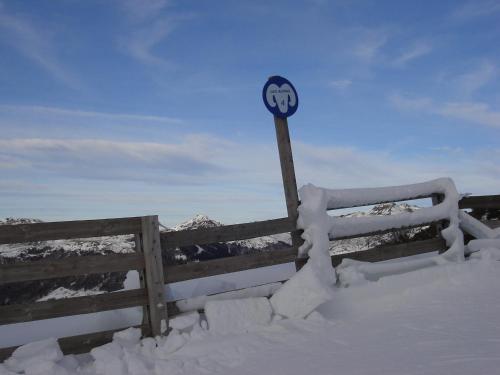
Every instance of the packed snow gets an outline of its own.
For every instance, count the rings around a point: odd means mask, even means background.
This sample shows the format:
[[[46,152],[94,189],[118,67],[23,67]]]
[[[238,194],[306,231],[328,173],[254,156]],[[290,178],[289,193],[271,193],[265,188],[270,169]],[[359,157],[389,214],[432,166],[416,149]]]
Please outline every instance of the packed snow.
[[[270,323],[273,312],[269,300],[263,296],[256,298],[249,298],[225,300],[216,300],[208,301],[205,306],[205,313],[210,331],[214,333],[225,334],[247,332],[252,329],[256,329],[261,325],[266,325]]]
[[[83,374],[87,375],[168,374],[188,375],[207,374],[284,374],[291,375],[339,373],[343,375],[366,374],[402,375],[445,374],[463,375],[478,374],[496,374],[500,365],[500,262],[492,261],[489,252],[479,251],[467,262],[446,264],[398,275],[387,276],[375,281],[335,290],[335,299],[320,306],[304,319],[281,319],[276,314],[271,322],[253,325],[251,329],[227,332],[213,331],[201,315],[193,315],[166,337],[140,339],[139,331],[132,328],[116,335],[113,342],[92,350],[90,354],[77,356],[62,356],[55,340],[46,340],[19,348],[13,356],[1,365],[0,374],[15,374],[23,371],[27,374]]]

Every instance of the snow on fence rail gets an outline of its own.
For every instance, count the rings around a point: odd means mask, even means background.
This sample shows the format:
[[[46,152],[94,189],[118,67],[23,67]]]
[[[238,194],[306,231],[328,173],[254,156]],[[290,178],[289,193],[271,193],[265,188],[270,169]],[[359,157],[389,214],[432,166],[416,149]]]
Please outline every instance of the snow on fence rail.
[[[145,335],[151,333],[151,319],[155,319],[156,334],[160,329],[160,316],[167,317],[166,311],[161,311],[164,300],[162,284],[194,279],[286,263],[295,262],[299,268],[306,260],[297,258],[298,249],[294,247],[270,252],[244,255],[179,265],[164,264],[162,269],[157,266],[162,265],[160,250],[167,252],[181,246],[197,245],[253,238],[297,230],[295,224],[290,218],[284,218],[210,228],[159,233],[159,227],[156,216],[127,218],[27,224],[5,225],[0,226],[0,244],[48,240],[132,234],[136,237],[136,253],[95,256],[81,256],[55,260],[43,260],[0,265],[0,284],[62,277],[83,274],[138,270],[141,274],[141,288],[92,296],[78,297],[19,305],[0,306],[0,325],[137,306],[143,306],[145,318],[141,327]],[[344,258],[370,262],[376,262],[446,249],[445,241],[441,237],[393,245],[385,245],[354,253],[331,256],[333,266],[339,265]],[[429,197],[433,196],[433,191],[417,192],[411,190],[391,196],[381,194],[375,199],[349,198],[347,191],[337,190],[344,198],[343,203],[330,201],[327,209],[335,209]],[[78,353],[110,341],[115,330],[62,338],[58,340],[64,353]],[[463,209],[500,209],[500,195],[463,197],[458,206]],[[180,300],[167,303],[170,316],[186,310],[193,304]],[[382,233],[383,230],[368,232],[358,230],[348,232],[350,238]],[[0,360],[8,357],[15,347],[0,349]],[[357,189],[356,195],[366,195],[369,189]],[[488,222],[489,226],[496,227],[499,222]],[[334,239],[343,238],[337,234]]]

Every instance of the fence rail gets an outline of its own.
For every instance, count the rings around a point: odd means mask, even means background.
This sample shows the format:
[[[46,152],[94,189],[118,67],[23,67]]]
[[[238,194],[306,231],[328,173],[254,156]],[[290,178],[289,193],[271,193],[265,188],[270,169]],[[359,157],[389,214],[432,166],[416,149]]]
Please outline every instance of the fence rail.
[[[286,218],[200,229],[160,233],[157,216],[112,219],[9,225],[0,226],[0,244],[119,235],[135,235],[137,252],[129,254],[117,254],[97,256],[78,256],[55,260],[44,260],[0,265],[0,284],[55,278],[85,274],[138,270],[142,276],[140,289],[25,304],[0,306],[0,325],[139,306],[143,306],[146,318],[140,327],[144,334],[161,334],[161,319],[168,320],[163,284],[293,262],[300,266],[306,260],[296,258],[297,246],[284,249],[179,265],[161,265],[161,251],[170,251],[178,247],[247,239],[295,231],[293,220]],[[402,244],[381,246],[363,251],[332,256],[332,263],[335,267],[345,258],[375,262],[447,249],[445,243],[440,237],[427,240],[417,241]],[[64,353],[79,353],[110,341],[115,330],[58,339]],[[464,197],[460,202],[460,208],[485,209],[500,209],[500,195]],[[15,347],[0,349],[0,361],[10,355]],[[385,233],[392,230],[356,234],[342,239]],[[488,221],[490,227],[500,227],[499,221]],[[167,304],[173,308],[175,300]]]
[[[28,281],[57,278],[85,274],[93,274],[111,272],[127,271],[133,269],[139,269],[144,268],[145,264],[143,255],[138,254],[112,254],[108,255],[74,256],[61,259],[47,260],[42,260],[30,262],[18,262],[10,264],[4,264],[0,265],[0,284],[7,283]]]
[[[29,304],[17,304],[0,306],[0,325],[16,323],[74,315],[85,314],[131,307],[147,305],[147,289],[136,289],[95,295],[60,299],[33,303]]]
[[[459,208],[464,209],[500,209],[500,195],[488,195],[484,196],[467,196],[463,198],[459,201]]]
[[[23,224],[5,225],[0,225],[0,244],[8,244],[12,243],[42,241],[64,239],[87,238],[91,237],[108,236],[132,234],[141,232],[141,217],[131,217],[127,218],[72,221]]]
[[[269,220],[238,224],[228,225],[217,227],[167,232],[161,233],[162,249],[172,249],[178,247],[187,246],[195,244],[198,245],[237,240],[241,240],[281,233],[290,232],[295,230],[295,226],[289,218],[281,218]]]

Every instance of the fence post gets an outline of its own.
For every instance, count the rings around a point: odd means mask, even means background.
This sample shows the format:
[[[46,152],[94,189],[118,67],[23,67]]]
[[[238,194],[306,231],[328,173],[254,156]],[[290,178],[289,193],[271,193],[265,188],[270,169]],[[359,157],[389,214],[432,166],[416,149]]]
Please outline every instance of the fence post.
[[[149,324],[152,336],[158,336],[162,334],[162,320],[165,324],[164,330],[168,330],[168,318],[166,304],[166,297],[164,291],[164,287],[163,266],[162,262],[160,241],[158,216],[146,216],[141,218],[142,226],[142,246],[145,262],[145,281],[148,293],[148,316]]]
[[[435,236],[438,236],[442,238],[441,231],[446,228],[449,224],[447,220],[441,220],[441,221],[433,225],[434,230],[435,232]],[[437,205],[443,202],[445,197],[443,194],[436,193],[431,196],[433,206]],[[447,249],[446,247],[445,249],[438,250],[440,254],[445,252]]]
[[[142,329],[142,336],[149,336],[151,335],[149,323],[149,306],[144,304],[143,308]],[[136,253],[140,254],[144,257],[142,242],[142,233],[136,233],[134,235],[135,249]],[[138,269],[137,271],[139,275],[140,288],[145,289],[147,288],[145,277],[145,269]]]

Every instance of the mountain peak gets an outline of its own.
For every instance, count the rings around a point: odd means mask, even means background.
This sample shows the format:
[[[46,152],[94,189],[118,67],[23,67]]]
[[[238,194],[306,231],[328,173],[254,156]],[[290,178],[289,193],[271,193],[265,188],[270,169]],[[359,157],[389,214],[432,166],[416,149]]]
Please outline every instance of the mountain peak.
[[[198,214],[192,218],[186,221],[171,228],[171,230],[176,231],[191,229],[206,228],[222,226],[223,224],[217,221],[212,219],[205,215],[201,214]]]
[[[414,212],[420,208],[417,206],[411,205],[407,203],[399,203],[392,202],[386,203],[376,205],[370,210],[369,215],[390,215],[402,213],[407,212]]]

